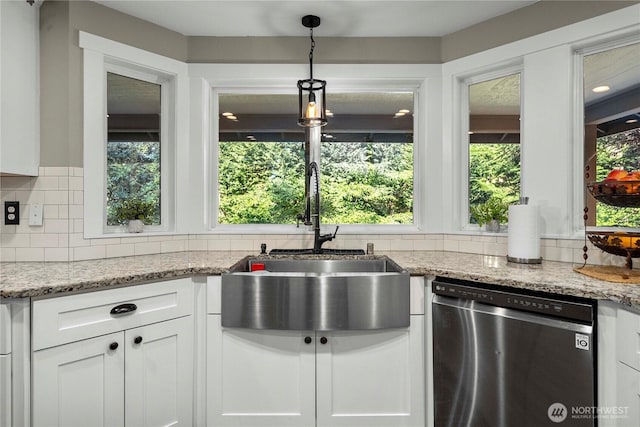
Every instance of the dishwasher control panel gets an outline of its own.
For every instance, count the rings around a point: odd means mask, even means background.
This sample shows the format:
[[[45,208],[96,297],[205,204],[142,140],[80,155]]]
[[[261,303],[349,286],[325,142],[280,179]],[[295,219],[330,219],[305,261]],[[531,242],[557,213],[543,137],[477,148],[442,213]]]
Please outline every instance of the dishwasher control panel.
[[[593,305],[588,303],[566,301],[554,295],[547,297],[527,294],[516,289],[503,290],[495,289],[495,285],[437,277],[433,282],[432,289],[434,294],[475,301],[490,305],[549,315],[589,323],[593,323]]]

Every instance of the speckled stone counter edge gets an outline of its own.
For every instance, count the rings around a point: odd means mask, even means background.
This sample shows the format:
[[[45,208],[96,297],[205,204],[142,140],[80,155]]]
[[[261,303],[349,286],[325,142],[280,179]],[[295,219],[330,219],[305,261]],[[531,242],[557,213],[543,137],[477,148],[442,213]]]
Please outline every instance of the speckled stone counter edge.
[[[55,263],[0,263],[0,297],[7,298],[37,297],[72,292],[106,289],[111,287],[191,276],[218,275],[227,271],[246,256],[259,256],[255,253],[236,251],[192,251],[86,261]],[[517,288],[596,299],[607,299],[627,305],[640,306],[640,285],[617,284],[590,278],[573,271],[574,264],[546,261],[539,265],[523,265],[508,263],[505,257],[438,251],[397,251],[378,254],[386,256],[415,276],[441,276],[489,283]],[[280,256],[290,258],[304,258],[315,257],[310,255]],[[345,256],[319,256],[323,258],[345,258]],[[351,256],[351,258],[378,257],[366,256]]]

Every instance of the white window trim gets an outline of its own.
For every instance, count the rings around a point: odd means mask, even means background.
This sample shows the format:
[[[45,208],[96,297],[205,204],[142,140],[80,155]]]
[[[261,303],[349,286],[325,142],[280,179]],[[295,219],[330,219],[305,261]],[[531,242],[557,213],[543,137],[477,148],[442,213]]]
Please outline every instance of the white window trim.
[[[457,200],[459,204],[458,214],[459,228],[465,232],[469,231],[482,232],[482,228],[476,224],[472,224],[469,220],[469,146],[469,89],[471,85],[515,74],[520,74],[520,116],[523,117],[523,92],[524,68],[521,61],[513,61],[509,64],[503,64],[497,68],[493,67],[478,71],[472,75],[460,75],[456,77],[459,100],[459,127],[457,131],[458,151],[458,170],[460,171],[458,187],[460,196]],[[521,120],[520,125],[520,194],[522,194],[524,182],[523,161],[524,134]],[[506,230],[497,234],[505,234]]]
[[[218,116],[215,93],[267,90],[271,93],[296,93],[296,81],[308,73],[307,65],[300,64],[189,64],[189,72],[192,79],[191,94],[191,106],[192,116],[204,121],[196,128],[192,127],[192,166],[199,162],[199,167],[192,172],[205,177],[191,201],[197,214],[191,218],[197,229],[191,229],[191,233],[242,234],[289,234],[308,233],[306,227],[296,228],[296,224],[216,224],[217,200],[212,202],[210,197],[217,186],[217,121],[211,119]],[[414,92],[414,221],[413,225],[340,225],[340,234],[360,234],[423,233],[426,222],[425,196],[426,190],[426,171],[427,131],[439,132],[438,113],[428,120],[427,111],[439,110],[440,94],[440,65],[395,64],[351,65],[320,64],[315,67],[315,74],[328,81],[327,90],[343,92],[359,92],[377,90],[398,90]],[[435,92],[431,99],[427,99],[427,87]],[[331,228],[332,224],[323,224],[323,227]]]
[[[576,141],[584,141],[584,57],[593,54],[635,43],[640,43],[640,35],[637,30],[622,29],[622,30],[590,38],[572,45],[573,50],[574,86],[574,104],[579,107],[574,109],[573,130]],[[585,169],[584,144],[578,143],[574,147],[573,199],[573,205],[578,208],[586,206],[585,195]],[[582,215],[574,215],[572,229],[575,234],[580,234],[586,232]],[[615,227],[589,226],[587,230],[612,231],[638,231],[634,228]],[[595,212],[589,212],[589,215],[595,215]]]
[[[179,221],[188,207],[184,203],[187,198],[189,175],[179,172],[188,170],[188,149],[189,125],[187,67],[185,63],[81,31],[79,35],[79,46],[83,49],[84,61],[84,191],[84,237],[89,238],[133,236],[140,236],[140,233],[119,232],[120,227],[106,227],[106,139],[107,131],[106,114],[106,72],[116,70],[120,74],[142,77],[158,76],[162,80],[171,80],[171,84],[164,84],[162,98],[163,119],[166,113],[170,120],[162,120],[162,144],[170,148],[161,156],[162,180],[162,225],[158,227],[148,227],[142,235],[158,235],[182,233],[187,229],[185,221]]]

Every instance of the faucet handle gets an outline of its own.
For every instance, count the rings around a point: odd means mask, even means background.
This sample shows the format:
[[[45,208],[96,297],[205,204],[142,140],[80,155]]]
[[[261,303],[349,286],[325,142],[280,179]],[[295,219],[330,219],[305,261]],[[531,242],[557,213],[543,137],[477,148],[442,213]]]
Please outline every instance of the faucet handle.
[[[332,238],[336,238],[337,233],[339,228],[339,225],[337,225],[332,237]]]

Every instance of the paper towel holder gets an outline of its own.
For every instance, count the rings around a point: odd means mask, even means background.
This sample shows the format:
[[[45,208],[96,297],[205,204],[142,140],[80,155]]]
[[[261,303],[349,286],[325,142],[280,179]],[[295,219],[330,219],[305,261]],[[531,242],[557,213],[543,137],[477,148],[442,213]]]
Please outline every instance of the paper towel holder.
[[[506,258],[508,262],[514,263],[525,264],[541,264],[543,257],[535,258],[528,258],[512,257],[507,254]],[[520,197],[518,205],[528,205],[529,197]]]
[[[542,257],[538,258],[519,258],[511,257],[507,254],[507,261],[509,262],[523,264],[541,264],[543,259]]]

